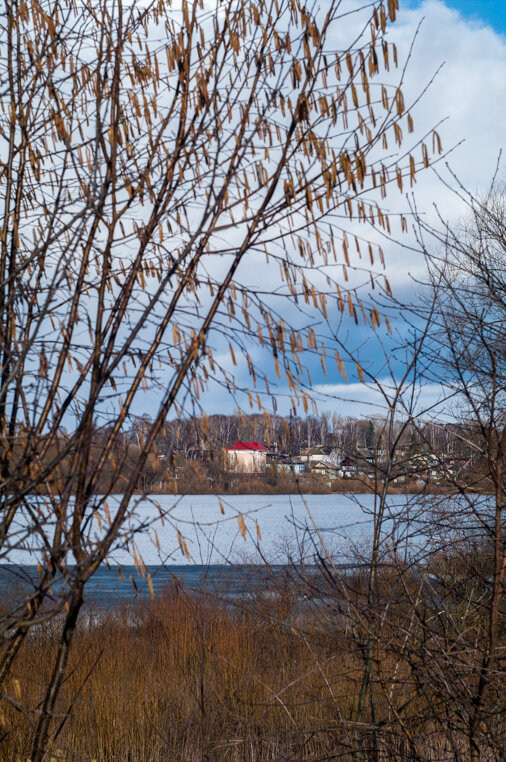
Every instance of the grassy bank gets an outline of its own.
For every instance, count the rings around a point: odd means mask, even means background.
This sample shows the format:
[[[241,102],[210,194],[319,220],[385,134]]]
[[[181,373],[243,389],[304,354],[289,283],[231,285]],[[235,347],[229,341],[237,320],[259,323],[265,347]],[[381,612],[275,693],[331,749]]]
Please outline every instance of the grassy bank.
[[[375,484],[373,480],[365,476],[349,479],[326,480],[319,476],[303,475],[299,477],[287,476],[278,476],[275,482],[260,474],[233,474],[226,480],[217,482],[201,479],[183,479],[169,483],[165,482],[153,483],[150,489],[157,494],[176,494],[180,495],[209,494],[225,495],[256,494],[265,495],[288,494],[371,494],[382,491],[382,481]],[[453,492],[452,485],[439,482],[422,486],[414,480],[408,480],[404,483],[388,484],[387,494],[436,494]]]
[[[375,683],[374,706],[368,702],[357,723],[357,705],[364,673],[363,649],[356,630],[350,628],[340,612],[344,598],[338,594],[320,605],[305,604],[296,580],[280,582],[276,590],[259,589],[227,606],[211,598],[172,589],[158,599],[106,611],[87,611],[82,616],[57,709],[47,759],[81,762],[85,760],[147,762],[263,762],[269,760],[301,762],[336,759],[350,762],[357,729],[362,733],[361,746],[372,751],[360,760],[465,760],[465,744],[452,747],[434,720],[434,710],[448,713],[448,707],[439,706],[431,692],[424,694],[413,675],[409,660],[389,645],[385,631],[385,647],[375,644],[374,657],[378,678]],[[2,702],[0,759],[26,761],[30,738],[55,653],[56,631],[54,621],[33,630]],[[355,591],[355,605],[360,605],[364,579],[348,580],[348,591]],[[407,740],[415,739],[418,756],[413,756]],[[396,622],[403,619],[403,603],[399,602]],[[30,712],[20,711],[20,707],[32,707]]]

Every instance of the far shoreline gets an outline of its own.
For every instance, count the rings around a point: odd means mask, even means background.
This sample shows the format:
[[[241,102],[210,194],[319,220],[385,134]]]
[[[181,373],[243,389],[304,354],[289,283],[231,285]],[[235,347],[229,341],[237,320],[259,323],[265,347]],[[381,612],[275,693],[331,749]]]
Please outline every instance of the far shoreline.
[[[335,480],[331,483],[312,479],[297,479],[289,483],[271,484],[265,481],[249,477],[244,479],[236,479],[228,485],[213,485],[206,482],[188,485],[181,485],[177,484],[173,486],[157,485],[151,485],[150,491],[139,489],[135,491],[135,495],[171,495],[175,497],[205,495],[227,496],[232,495],[315,495],[348,494],[352,495],[375,494],[381,494],[384,488],[383,482],[375,483],[368,479],[343,479]],[[428,495],[441,496],[457,494],[455,487],[451,484],[437,483],[421,485],[411,481],[396,485],[390,483],[387,488],[387,495]],[[469,493],[477,490],[469,489]],[[123,494],[119,490],[117,494]]]

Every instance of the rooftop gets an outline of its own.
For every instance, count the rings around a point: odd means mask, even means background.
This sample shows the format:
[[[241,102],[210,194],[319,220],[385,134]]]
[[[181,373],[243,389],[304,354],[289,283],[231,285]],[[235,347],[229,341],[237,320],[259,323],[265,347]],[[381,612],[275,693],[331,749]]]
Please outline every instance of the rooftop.
[[[227,448],[227,450],[235,450],[252,451],[256,451],[267,452],[267,448],[262,444],[256,441],[239,441],[238,439],[232,447]]]

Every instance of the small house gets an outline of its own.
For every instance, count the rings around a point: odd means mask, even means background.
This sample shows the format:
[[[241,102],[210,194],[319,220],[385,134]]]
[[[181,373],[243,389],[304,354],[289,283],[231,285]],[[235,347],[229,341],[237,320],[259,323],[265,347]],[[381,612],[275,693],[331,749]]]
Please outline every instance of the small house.
[[[329,463],[320,461],[321,462],[311,463],[310,468],[310,472],[327,478],[331,478],[335,479],[338,475],[336,467]]]
[[[285,459],[278,462],[274,466],[279,473],[288,473],[301,474],[305,472],[306,468],[306,464],[299,459]]]

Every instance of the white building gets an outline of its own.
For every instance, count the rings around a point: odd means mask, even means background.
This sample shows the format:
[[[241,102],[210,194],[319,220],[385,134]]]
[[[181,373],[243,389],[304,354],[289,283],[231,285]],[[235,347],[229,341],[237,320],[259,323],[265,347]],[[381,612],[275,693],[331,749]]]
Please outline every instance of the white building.
[[[266,462],[267,448],[260,443],[255,441],[251,442],[240,441],[236,441],[234,446],[226,449],[226,455],[228,463],[228,470],[233,472],[250,473],[260,473],[266,470]]]

